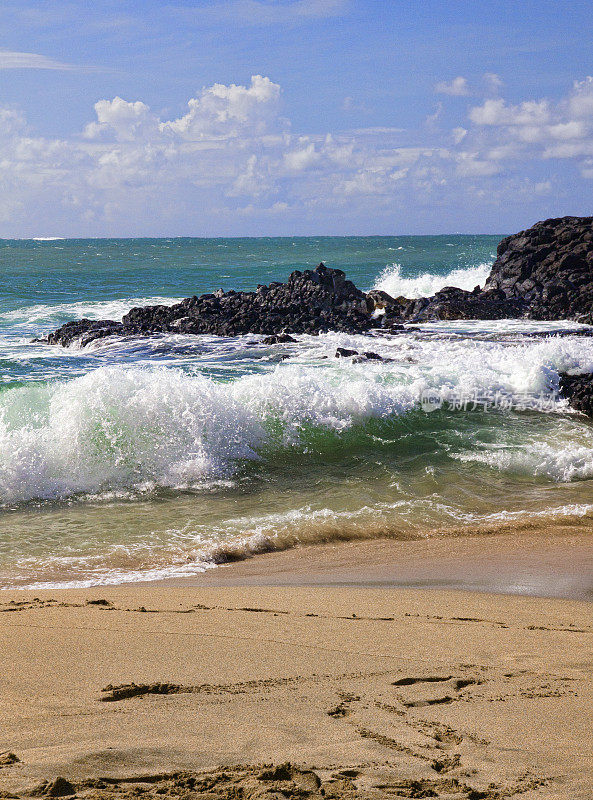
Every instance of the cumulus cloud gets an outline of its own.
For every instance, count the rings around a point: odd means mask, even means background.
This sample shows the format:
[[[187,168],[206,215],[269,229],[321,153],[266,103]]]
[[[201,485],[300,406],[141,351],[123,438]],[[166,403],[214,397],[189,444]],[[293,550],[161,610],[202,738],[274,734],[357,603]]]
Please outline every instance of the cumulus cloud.
[[[498,94],[504,85],[502,80],[498,74],[490,72],[488,72],[483,75],[483,81],[486,87],[487,91],[491,94]]]
[[[284,155],[284,162],[289,171],[298,172],[304,171],[318,163],[321,158],[321,154],[316,151],[315,144],[305,138],[300,141],[296,149],[288,152]]]
[[[483,139],[491,145],[490,158],[500,161],[512,161],[536,159],[572,159],[579,166],[582,177],[588,177],[589,171],[585,159],[593,153],[593,77],[587,77],[581,81],[576,81],[567,95],[554,103],[546,99],[528,100],[516,105],[508,104],[503,98],[488,99],[482,104],[471,109],[468,115]],[[486,135],[487,129],[492,129],[492,136]]]
[[[140,99],[104,98],[95,104],[95,119],[69,140],[35,136],[18,110],[0,107],[0,230],[7,235],[37,235],[36,220],[48,219],[64,234],[126,235],[165,232],[177,224],[182,233],[238,232],[237,217],[254,224],[272,219],[288,233],[316,223],[317,229],[349,219],[356,229],[358,214],[374,219],[426,209],[467,207],[473,213],[487,205],[503,208],[519,203],[522,209],[556,191],[557,174],[564,175],[571,194],[575,194],[574,181],[593,179],[593,105],[589,111],[593,80],[579,81],[560,100],[530,99],[511,105],[502,98],[489,98],[460,116],[457,127],[440,130],[436,125],[423,125],[416,131],[379,127],[321,134],[293,131],[283,115],[281,87],[266,76],[256,75],[246,84],[215,84],[197,91],[182,115],[162,118]],[[553,175],[545,173],[554,158],[567,166]],[[540,163],[529,180],[529,162]]]
[[[162,123],[161,130],[191,140],[215,136],[233,136],[244,135],[248,132],[254,135],[263,135],[271,121],[276,119],[278,112],[278,103],[280,96],[280,86],[266,77],[252,76],[250,86],[215,84],[211,87],[203,89],[198,97],[189,100],[187,114],[175,120]]]
[[[140,101],[128,102],[117,96],[112,100],[102,100],[97,102],[94,107],[98,119],[85,127],[83,134],[85,138],[94,139],[112,136],[118,141],[133,141],[139,138],[145,138],[159,131],[158,119],[151,113],[149,107]]]
[[[526,101],[516,106],[507,106],[503,99],[490,99],[485,101],[483,105],[472,108],[469,115],[471,120],[479,125],[504,126],[519,126],[540,125],[549,121],[551,114],[547,100],[536,101]]]
[[[443,81],[437,83],[435,86],[435,92],[451,96],[466,96],[470,94],[467,78],[459,76],[448,82]]]
[[[593,116],[593,76],[587,76],[583,81],[574,81],[573,90],[568,101],[568,110],[570,115],[578,118],[582,117],[589,118]]]
[[[572,120],[567,122],[562,122],[549,126],[548,130],[551,137],[555,139],[566,140],[583,138],[587,133],[587,126],[580,120]]]

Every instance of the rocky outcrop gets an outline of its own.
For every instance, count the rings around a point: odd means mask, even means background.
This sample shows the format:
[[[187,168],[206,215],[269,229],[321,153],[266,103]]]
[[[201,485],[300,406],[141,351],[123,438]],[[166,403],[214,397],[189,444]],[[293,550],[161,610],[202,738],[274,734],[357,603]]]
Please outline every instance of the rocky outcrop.
[[[314,270],[294,271],[286,283],[272,283],[268,286],[259,285],[254,292],[223,291],[191,297],[171,306],[159,305],[132,308],[119,322],[82,320],[68,323],[47,337],[47,343],[67,346],[76,341],[83,346],[93,340],[112,335],[144,335],[169,332],[188,334],[207,334],[223,336],[234,336],[249,333],[264,334],[272,337],[270,343],[290,341],[285,332],[314,334],[331,330],[353,333],[363,332],[380,324],[371,317],[375,307],[373,301],[346,278],[343,270],[326,268],[322,263]]]
[[[398,297],[395,307],[389,307],[386,313],[394,312],[394,319],[400,321],[422,322],[436,320],[524,318],[543,320],[568,319],[593,324],[593,217],[564,217],[536,223],[529,229],[505,238],[498,245],[497,256],[484,288],[477,287],[471,292],[448,286],[431,297],[408,301]]]
[[[485,286],[485,290],[499,290],[508,298],[519,299],[527,305],[526,316],[533,319],[546,320],[569,319],[587,323],[593,322],[593,217],[565,217],[539,222],[527,230],[503,239],[497,247],[497,257]]]
[[[66,323],[54,332],[49,334],[46,340],[48,344],[60,344],[64,346],[69,346],[76,341],[82,348],[93,340],[125,333],[123,323],[110,320],[95,320],[83,319]]]
[[[441,320],[460,320],[475,319],[490,320],[514,318],[524,316],[526,309],[526,304],[520,299],[509,299],[501,292],[496,290],[482,291],[478,286],[472,293],[455,287],[445,287],[431,297],[406,301],[404,304],[400,298],[400,316],[395,315],[393,321],[427,322]]]
[[[379,290],[361,292],[340,270],[327,268],[321,263],[316,270],[294,271],[286,283],[272,283],[250,292],[222,291],[188,298],[172,306],[159,305],[133,308],[119,322],[82,320],[68,323],[47,337],[47,343],[69,345],[77,341],[83,346],[96,339],[114,335],[147,335],[167,332],[229,336],[251,333],[267,335],[269,343],[289,342],[288,335],[303,333],[315,334],[331,330],[358,333],[381,327],[392,332],[400,331],[402,323],[442,320],[525,318],[544,320],[569,319],[593,324],[593,217],[566,217],[539,222],[529,229],[503,239],[498,246],[496,259],[484,288],[476,287],[472,292],[453,287],[446,287],[432,296],[418,299],[394,298]]]

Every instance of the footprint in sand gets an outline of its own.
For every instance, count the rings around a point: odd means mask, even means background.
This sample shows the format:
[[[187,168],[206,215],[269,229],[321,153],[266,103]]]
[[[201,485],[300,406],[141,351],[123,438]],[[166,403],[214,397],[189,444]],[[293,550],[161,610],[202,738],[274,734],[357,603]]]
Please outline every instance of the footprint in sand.
[[[399,688],[399,698],[402,704],[407,707],[420,707],[450,703],[459,698],[463,688],[483,682],[475,678],[447,676],[420,676],[416,677],[406,677],[396,680],[392,685]]]

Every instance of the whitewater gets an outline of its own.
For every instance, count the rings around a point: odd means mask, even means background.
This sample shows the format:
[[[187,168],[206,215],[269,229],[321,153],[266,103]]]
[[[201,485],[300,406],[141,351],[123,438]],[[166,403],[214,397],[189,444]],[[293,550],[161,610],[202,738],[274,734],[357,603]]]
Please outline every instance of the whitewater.
[[[72,318],[119,319],[133,305],[172,303],[187,295],[223,288],[250,289],[321,261],[344,270],[362,288],[380,288],[395,296],[419,297],[452,285],[470,290],[486,281],[499,237],[369,237],[243,240],[37,240],[0,242],[0,252],[11,287],[0,292],[0,356],[3,366],[0,400],[0,587],[85,586],[196,575],[224,561],[310,542],[389,536],[405,539],[473,528],[496,531],[506,524],[537,525],[544,519],[587,519],[593,510],[588,501],[593,473],[593,427],[558,396],[558,372],[593,370],[593,339],[578,336],[578,324],[511,321],[427,323],[398,335],[301,335],[294,344],[267,345],[256,335],[231,338],[167,335],[125,340],[110,336],[85,348],[50,347],[34,339]],[[386,361],[359,363],[335,357],[337,347],[380,353]],[[460,407],[459,398],[504,398],[504,405]],[[426,413],[421,402],[428,391],[444,400],[436,412]]]

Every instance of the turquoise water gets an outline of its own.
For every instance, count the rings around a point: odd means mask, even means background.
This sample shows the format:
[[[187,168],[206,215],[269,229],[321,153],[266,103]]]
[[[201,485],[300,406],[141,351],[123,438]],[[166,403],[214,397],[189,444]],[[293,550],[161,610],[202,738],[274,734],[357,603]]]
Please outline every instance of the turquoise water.
[[[28,340],[73,319],[85,316],[119,319],[132,305],[166,302],[223,288],[251,290],[261,283],[285,279],[292,270],[315,265],[323,258],[329,266],[342,268],[360,288],[370,288],[383,270],[394,263],[401,264],[405,274],[416,276],[426,271],[444,275],[459,267],[464,268],[492,261],[499,238],[494,236],[429,237],[339,237],[236,239],[191,239],[63,240],[47,241],[25,240],[0,240],[0,262],[3,279],[0,283],[0,355],[5,383],[63,377],[84,372],[98,365],[96,356],[87,357],[85,353],[48,355],[46,348],[30,348]]]
[[[438,323],[398,336],[300,335],[296,344],[265,346],[258,335],[230,338],[165,335],[133,340],[104,339],[84,349],[51,347],[32,340],[74,318],[119,319],[133,305],[173,302],[182,297],[222,288],[251,289],[320,262],[343,269],[360,288],[380,287],[394,295],[422,296],[450,284],[469,289],[485,281],[500,236],[264,238],[260,239],[12,240],[0,241],[0,361],[0,586],[85,585],[197,574],[223,560],[305,542],[384,535],[402,537],[430,535],[453,528],[494,528],[510,521],[528,525],[546,519],[588,519],[593,463],[593,429],[587,420],[571,413],[555,394],[559,369],[593,369],[593,346],[588,338],[544,334],[579,327],[568,323]],[[358,364],[334,356],[337,346],[380,352],[390,362]],[[436,412],[425,413],[420,401],[428,390],[448,399]],[[503,404],[461,407],[457,397],[503,397]]]

